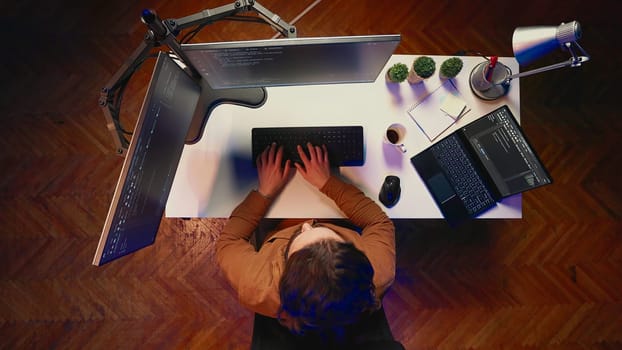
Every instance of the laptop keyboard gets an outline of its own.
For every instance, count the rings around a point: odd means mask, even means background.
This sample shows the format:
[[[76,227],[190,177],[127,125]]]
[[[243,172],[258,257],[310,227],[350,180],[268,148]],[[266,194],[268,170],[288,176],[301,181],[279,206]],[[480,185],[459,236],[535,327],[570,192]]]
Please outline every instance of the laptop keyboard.
[[[471,163],[468,156],[457,139],[457,136],[452,135],[435,144],[431,148],[434,155],[445,172],[448,179],[453,185],[457,195],[461,198],[469,214],[473,214],[479,211],[495,204],[495,200],[492,197]]]
[[[301,162],[297,150],[297,145],[301,145],[306,151],[306,145],[308,141],[315,145],[326,145],[331,166],[361,166],[364,162],[364,151],[363,126],[338,126],[308,127],[264,127],[252,129],[252,146],[253,164],[260,153],[273,142],[284,147],[284,159],[289,159],[293,162]]]

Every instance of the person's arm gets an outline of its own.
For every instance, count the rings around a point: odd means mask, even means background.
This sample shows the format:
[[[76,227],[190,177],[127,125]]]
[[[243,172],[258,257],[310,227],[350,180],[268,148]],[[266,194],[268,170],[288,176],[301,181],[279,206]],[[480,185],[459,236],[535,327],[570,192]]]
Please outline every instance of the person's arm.
[[[393,282],[395,275],[395,229],[393,223],[379,206],[354,185],[345,183],[335,176],[331,176],[320,191],[334,201],[354,225],[362,229],[361,234],[365,253],[374,268],[374,283],[380,296],[385,292]]]
[[[283,148],[273,144],[268,147],[258,156],[256,161],[258,174],[258,189],[248,194],[244,201],[235,208],[224,228],[216,247],[217,255],[222,248],[224,244],[228,241],[248,240],[269,208],[272,202],[290,179],[291,170],[289,159],[282,167],[283,153]]]
[[[306,180],[335,202],[353,224],[362,229],[362,234],[368,259],[372,262],[375,271],[374,282],[377,288],[382,292],[392,283],[395,275],[395,231],[393,223],[379,206],[354,185],[346,183],[330,174],[330,165],[325,147],[320,147],[307,144],[308,157],[304,152],[302,146],[297,149],[303,164],[296,164],[297,169]]]
[[[347,184],[335,176],[331,176],[328,154],[325,146],[314,146],[308,142],[307,147],[308,156],[303,150],[303,147],[298,146],[298,152],[303,164],[296,163],[295,166],[304,179],[330,198],[335,202],[353,224],[363,229],[371,225],[375,226],[380,225],[393,228],[393,224],[381,208],[354,185]]]
[[[272,202],[289,180],[291,171],[288,160],[283,168],[282,164],[283,149],[273,144],[265,150],[257,159],[258,180],[259,184],[258,189],[250,192],[247,196],[233,211],[223,229],[219,238],[216,243],[216,255],[218,263],[233,288],[239,292],[242,285],[251,282],[245,279],[257,277],[249,275],[249,267],[257,256],[255,249],[249,242],[249,238],[258,226],[260,221],[269,209]]]

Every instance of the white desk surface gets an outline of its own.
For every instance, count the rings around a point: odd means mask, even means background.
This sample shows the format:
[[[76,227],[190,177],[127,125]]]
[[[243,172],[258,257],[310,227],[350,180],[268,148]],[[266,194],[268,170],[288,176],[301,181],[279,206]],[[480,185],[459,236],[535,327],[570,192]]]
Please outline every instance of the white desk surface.
[[[388,209],[378,202],[391,218],[442,218],[441,212],[410,162],[410,158],[432,144],[408,115],[407,110],[441,84],[438,73],[441,62],[451,56],[430,56],[436,60],[437,73],[423,83],[414,85],[404,82],[399,84],[386,82],[384,74],[391,65],[400,61],[410,66],[416,55],[393,55],[374,83],[323,85],[267,88],[267,101],[262,107],[255,109],[226,104],[220,105],[213,110],[201,139],[197,144],[185,146],[166,207],[166,217],[228,217],[233,210],[257,184],[257,177],[251,161],[251,131],[253,127],[278,126],[363,125],[366,148],[365,165],[358,167],[343,167],[339,169],[342,176],[356,185],[371,198],[377,201],[379,189],[387,175],[398,175],[401,180],[401,200],[392,208]],[[271,218],[342,218],[343,215],[331,201],[296,174],[273,204],[267,216]],[[435,140],[506,103],[518,119],[520,119],[519,79],[513,80],[508,95],[493,101],[482,101],[472,93],[469,86],[469,75],[473,67],[482,61],[482,57],[463,57],[464,67],[454,82],[471,111]],[[505,199],[495,207],[479,217],[483,218],[522,218],[522,198],[520,194]],[[404,154],[382,141],[387,126],[398,121],[407,127],[405,144],[408,151]],[[512,72],[518,72],[518,64],[514,58],[503,57],[498,60],[511,68]]]

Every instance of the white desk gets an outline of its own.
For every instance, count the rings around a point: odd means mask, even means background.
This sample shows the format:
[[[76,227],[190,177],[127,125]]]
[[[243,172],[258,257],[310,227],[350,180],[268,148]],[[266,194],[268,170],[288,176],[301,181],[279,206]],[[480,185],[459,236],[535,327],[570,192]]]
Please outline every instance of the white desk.
[[[407,113],[409,108],[442,83],[437,74],[418,85],[386,83],[384,73],[388,67],[398,62],[410,65],[416,55],[393,55],[384,70],[374,83],[267,88],[268,98],[262,108],[254,109],[225,104],[216,107],[209,118],[202,138],[197,144],[185,146],[166,208],[166,217],[228,217],[233,209],[257,184],[256,170],[252,167],[251,152],[251,128],[266,126],[363,125],[366,148],[365,164],[360,167],[340,167],[340,174],[359,187],[371,198],[377,200],[380,187],[386,175],[397,175],[401,178],[402,190],[400,202],[390,210],[383,207],[391,218],[443,218],[428,191],[409,161],[412,156],[431,145],[426,137]],[[296,174],[275,202],[267,216],[273,218],[340,218],[344,216],[332,202]],[[462,57],[465,67],[454,80],[463,98],[472,110],[437,139],[504,104],[508,105],[516,117],[520,118],[519,80],[514,79],[508,95],[495,101],[482,101],[472,93],[469,86],[469,75],[473,67],[482,61],[482,57]],[[522,214],[522,202],[520,194],[506,199],[480,217],[485,218],[520,218]],[[382,141],[387,126],[398,121],[407,127],[406,141],[407,153],[403,154]],[[514,58],[499,58],[514,72],[518,72],[518,64]],[[438,68],[443,60],[450,56],[433,56]]]

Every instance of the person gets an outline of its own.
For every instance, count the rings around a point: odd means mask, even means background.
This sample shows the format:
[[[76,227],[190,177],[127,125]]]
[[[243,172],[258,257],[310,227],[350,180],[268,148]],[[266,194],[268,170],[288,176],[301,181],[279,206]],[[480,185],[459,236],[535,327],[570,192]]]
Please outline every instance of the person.
[[[393,223],[378,205],[357,188],[331,173],[326,147],[308,143],[305,152],[302,146],[297,146],[301,162],[291,165],[291,160],[283,160],[283,148],[273,143],[257,157],[258,188],[250,192],[233,211],[216,243],[216,255],[218,263],[226,278],[237,294],[240,303],[257,314],[278,319],[281,325],[300,337],[330,334],[331,341],[346,341],[346,331],[382,307],[380,300],[395,278],[395,232]],[[251,237],[258,228],[274,200],[292,177],[294,171],[300,172],[301,177],[335,202],[354,227],[310,219],[300,222],[282,221],[269,233],[258,251],[250,242]]]

